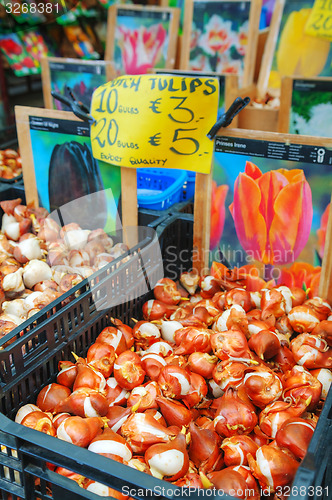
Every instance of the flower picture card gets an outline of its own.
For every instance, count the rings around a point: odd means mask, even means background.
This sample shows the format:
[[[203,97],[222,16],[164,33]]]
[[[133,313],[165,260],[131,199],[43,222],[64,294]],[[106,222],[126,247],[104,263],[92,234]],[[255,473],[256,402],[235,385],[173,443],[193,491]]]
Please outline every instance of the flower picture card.
[[[261,0],[244,1],[232,0],[187,0],[185,6],[185,18],[180,68],[201,71],[236,74],[240,76],[243,85],[252,84],[254,64],[257,46],[257,40],[261,7]]]
[[[174,68],[179,20],[179,10],[175,8],[165,8],[156,6],[124,5],[114,5],[109,8],[108,21],[108,28],[105,53],[105,60],[114,61],[117,75],[126,74],[144,74],[152,68],[163,68],[170,69]]]

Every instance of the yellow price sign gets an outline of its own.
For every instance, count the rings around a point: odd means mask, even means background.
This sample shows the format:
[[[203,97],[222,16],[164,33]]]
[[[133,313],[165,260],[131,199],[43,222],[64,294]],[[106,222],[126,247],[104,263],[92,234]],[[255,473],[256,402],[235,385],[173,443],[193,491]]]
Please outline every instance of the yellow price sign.
[[[219,83],[217,78],[198,78],[176,76],[154,75],[126,76],[115,79],[97,88],[92,96],[91,114],[95,121],[91,127],[91,135],[92,149],[94,157],[109,163],[126,167],[159,167],[183,169],[203,173],[210,173],[214,143],[206,135],[216,122],[219,96]]]
[[[332,41],[332,0],[315,0],[315,2],[312,9],[305,27],[305,33],[310,36],[325,38]]]

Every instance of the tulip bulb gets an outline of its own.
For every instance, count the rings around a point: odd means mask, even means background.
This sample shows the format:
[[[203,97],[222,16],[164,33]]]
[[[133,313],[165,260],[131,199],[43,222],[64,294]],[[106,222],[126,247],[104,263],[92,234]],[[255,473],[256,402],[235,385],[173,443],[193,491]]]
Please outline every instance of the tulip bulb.
[[[168,425],[171,426],[176,426],[180,427],[189,425],[192,419],[192,415],[190,410],[188,408],[178,401],[159,396],[155,399],[160,408],[160,410]]]
[[[162,478],[166,476],[169,481],[174,481],[182,477],[187,473],[189,466],[189,457],[186,448],[186,439],[184,435],[180,433],[174,440],[168,443],[161,443],[150,446],[145,453],[145,461],[149,466],[153,477]]]
[[[76,445],[82,447],[87,447],[94,437],[101,432],[102,426],[102,420],[96,417],[88,418],[82,418],[78,416],[71,416],[62,421],[57,430],[57,437],[60,439]]]
[[[19,268],[18,270],[5,276],[4,277],[2,281],[2,287],[5,292],[14,292],[18,293],[23,291],[25,289],[25,285],[22,278],[23,274],[23,268]]]
[[[161,320],[161,335],[164,340],[168,342],[174,342],[174,337],[175,333],[177,330],[182,328],[182,324],[180,322],[173,320],[169,320],[167,321]]]
[[[199,275],[196,273],[183,272],[180,277],[180,282],[183,287],[187,290],[190,295],[194,295],[198,286],[200,279]]]
[[[21,423],[24,417],[30,413],[38,411],[41,411],[39,407],[30,403],[23,406],[19,409],[15,417],[15,422],[19,424]]]
[[[122,426],[121,432],[128,442],[136,444],[151,445],[157,443],[168,443],[175,433],[158,422],[149,414],[143,413],[135,413],[131,415]]]
[[[246,435],[235,435],[228,438],[226,438],[222,441],[221,448],[224,452],[224,459],[226,466],[239,465],[248,465],[247,456],[249,452],[254,458],[259,447],[250,436]]]
[[[37,399],[37,405],[42,411],[49,412],[54,412],[56,406],[67,398],[71,394],[71,390],[67,387],[55,383],[51,383],[44,387],[39,393]]]
[[[230,468],[226,468],[219,471],[212,472],[207,475],[209,482],[211,480],[210,487],[214,487],[221,490],[225,493],[230,495],[242,500],[247,500],[247,487],[246,482],[242,475],[238,472]]]
[[[270,488],[271,492],[273,492],[279,487],[285,486],[291,483],[299,466],[299,462],[289,454],[271,445],[264,445],[256,451],[256,460],[248,453],[248,461],[252,473],[258,480],[262,489]]]
[[[87,450],[106,456],[112,455],[119,458],[123,461],[127,462],[132,459],[132,451],[130,447],[124,438],[115,432],[108,428],[105,428],[102,434],[98,435],[91,440]]]
[[[86,417],[93,417],[106,416],[108,409],[108,404],[105,396],[94,390],[89,388],[80,388],[75,391],[66,398],[57,404],[54,410],[55,413],[67,412],[77,416]]]
[[[238,395],[238,391],[230,386],[221,398],[217,407],[216,415],[214,421],[214,428],[218,434],[224,437],[230,437],[236,434],[248,434],[253,430],[256,425],[258,420],[253,405],[248,402],[243,401]]]
[[[191,439],[188,452],[189,452],[189,456],[199,470],[205,472],[212,471],[223,467],[223,459],[220,450],[221,438],[215,431],[207,429],[200,429],[194,422],[190,422],[189,429]]]
[[[303,460],[315,429],[315,425],[301,418],[292,418],[284,422],[276,434],[275,439],[278,446],[282,449],[287,448],[298,460]]]
[[[55,436],[56,432],[49,414],[46,413],[39,410],[40,411],[34,411],[29,413],[25,415],[21,421],[21,425],[40,431],[51,436]]]
[[[322,385],[321,399],[326,399],[332,383],[332,373],[330,369],[325,368],[321,368],[319,369],[311,370],[311,375],[313,375]]]
[[[149,353],[153,353],[166,357],[172,354],[173,352],[173,348],[166,342],[155,342],[144,352]]]
[[[19,262],[23,264],[29,261],[37,259],[37,260],[43,258],[43,253],[40,246],[40,240],[35,237],[30,237],[32,238],[25,239],[19,242],[15,248],[13,254],[15,259]]]
[[[38,260],[33,259],[29,263],[24,266],[23,271],[23,280],[26,287],[31,289],[35,284],[45,280],[50,280],[52,277],[52,273],[51,269],[45,262]]]
[[[163,367],[158,378],[158,383],[160,386],[165,397],[169,397],[175,399],[180,399],[184,396],[189,393],[190,385],[190,377],[187,371],[180,367],[169,365]]]

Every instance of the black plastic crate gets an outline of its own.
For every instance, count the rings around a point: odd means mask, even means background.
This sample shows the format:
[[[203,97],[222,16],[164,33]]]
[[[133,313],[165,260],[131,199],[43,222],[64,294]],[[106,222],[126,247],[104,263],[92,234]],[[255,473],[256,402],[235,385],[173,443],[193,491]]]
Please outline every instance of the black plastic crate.
[[[0,395],[2,396],[12,381],[17,382],[21,376],[25,377],[26,371],[46,360],[49,353],[64,348],[70,340],[74,338],[81,329],[105,315],[105,311],[115,304],[120,304],[116,309],[116,314],[129,320],[131,316],[127,316],[123,304],[147,292],[162,275],[162,269],[159,243],[154,229],[141,227],[138,231],[138,244],[103,268],[84,280],[0,339]],[[122,231],[112,235],[113,241],[122,240]],[[17,395],[13,408],[20,403],[20,394]],[[0,410],[8,414],[9,408],[1,406]]]
[[[0,183],[0,201],[11,200],[18,199],[16,198],[21,198],[22,200],[22,204],[26,204],[26,200],[24,186],[23,182],[22,180],[14,183],[4,183],[2,180]],[[2,212],[0,209],[0,217],[2,217]]]
[[[289,492],[290,493],[289,500],[297,498],[301,498],[305,500],[328,500],[332,498],[332,449],[331,445],[332,441],[332,390],[330,390],[326,400],[324,406],[308,448],[307,453],[300,466],[295,477]]]
[[[0,410],[8,416],[0,415],[0,498],[7,500],[29,499],[62,500],[101,499],[98,495],[82,489],[73,481],[51,471],[46,464],[61,466],[102,483],[120,491],[125,485],[131,497],[141,499],[145,490],[145,497],[153,499],[165,498],[169,499],[184,498],[189,496],[173,485],[98,455],[60,440],[22,426],[12,421],[19,407],[29,402],[34,403],[41,387],[56,380],[58,360],[69,359],[72,351],[82,357],[102,329],[109,324],[109,318],[116,317],[128,323],[131,317],[141,318],[142,304],[152,296],[152,291],[134,299],[137,291],[137,283],[131,281],[123,295],[123,303],[106,310],[97,312],[91,305],[98,288],[86,288],[78,298],[52,314],[50,319],[36,327],[46,338],[41,351],[36,344],[35,356],[0,389]],[[322,487],[331,486],[332,391],[330,391],[309,447],[308,453],[298,470],[289,499],[298,498],[328,500],[331,496],[329,491]],[[162,222],[157,228],[166,277],[177,270],[177,274],[190,268],[193,228],[193,218],[185,213]],[[157,251],[156,258],[145,259],[145,271],[134,275],[143,291],[146,286],[145,276],[158,274]],[[113,271],[111,277],[116,288],[122,279],[122,271],[127,262]],[[313,492],[319,493],[318,485],[328,492],[324,495],[310,496],[310,486],[316,486]],[[209,496],[232,500],[228,495],[220,495],[213,490]],[[33,342],[36,332],[25,332],[26,338]],[[197,491],[191,494],[192,499],[200,498],[202,494]],[[63,329],[68,320],[75,328]],[[14,341],[22,346],[29,344],[18,339]],[[105,275],[98,279],[102,288]],[[67,333],[59,342],[60,333]],[[9,359],[0,357],[1,364]],[[144,248],[140,252],[144,261]],[[16,354],[13,350],[14,363]]]
[[[165,219],[171,215],[175,215],[179,213],[186,213],[193,214],[194,208],[193,198],[188,200],[176,203],[164,210],[156,210],[141,208],[138,209],[138,225],[146,226],[156,222],[158,218],[158,224],[160,223],[162,218]]]

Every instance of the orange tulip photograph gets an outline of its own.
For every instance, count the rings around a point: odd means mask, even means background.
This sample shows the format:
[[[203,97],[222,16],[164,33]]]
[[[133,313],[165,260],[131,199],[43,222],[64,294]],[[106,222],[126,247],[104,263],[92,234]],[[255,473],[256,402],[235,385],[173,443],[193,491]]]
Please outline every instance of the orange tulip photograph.
[[[324,247],[329,204],[331,195],[332,177],[331,167],[327,164],[309,163],[284,160],[216,151],[214,159],[211,218],[211,236],[210,247],[213,261],[226,262],[231,268],[236,267],[248,272],[248,267],[254,264],[262,269],[262,277],[266,280],[274,279],[285,282],[286,278],[292,285],[314,289],[318,286]],[[259,282],[255,277],[253,286],[257,287]]]

